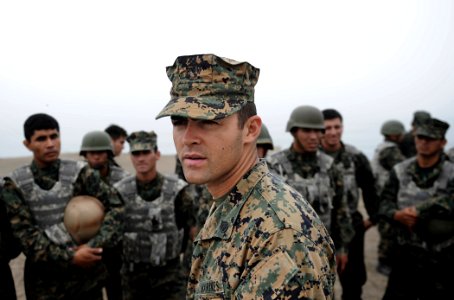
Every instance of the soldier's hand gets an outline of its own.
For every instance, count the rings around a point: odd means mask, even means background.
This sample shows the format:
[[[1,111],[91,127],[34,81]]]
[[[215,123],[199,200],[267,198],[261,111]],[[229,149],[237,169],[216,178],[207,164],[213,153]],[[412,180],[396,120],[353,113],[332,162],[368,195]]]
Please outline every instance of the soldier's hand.
[[[415,208],[413,207],[406,207],[406,208],[396,211],[394,215],[394,219],[407,227],[411,230],[416,223],[417,221],[417,213]]]
[[[346,254],[337,254],[336,257],[337,270],[338,274],[341,274],[345,269],[346,265],[348,261],[348,255]]]
[[[366,231],[374,225],[370,219],[367,219],[363,221],[364,230]]]
[[[75,253],[72,262],[76,265],[83,268],[88,268],[93,266],[99,261],[102,259],[102,248],[92,248],[85,244],[79,246],[75,249]]]

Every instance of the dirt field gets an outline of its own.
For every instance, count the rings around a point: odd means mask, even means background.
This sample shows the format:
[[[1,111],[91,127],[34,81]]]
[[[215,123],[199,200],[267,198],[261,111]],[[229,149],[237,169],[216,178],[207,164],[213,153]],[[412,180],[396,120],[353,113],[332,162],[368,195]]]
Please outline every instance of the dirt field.
[[[368,276],[368,280],[363,288],[363,300],[377,300],[382,298],[386,285],[387,277],[377,273],[375,269],[377,260],[377,251],[378,233],[375,227],[369,230],[366,234],[365,245],[365,257]],[[24,300],[25,298],[23,287],[23,270],[24,256],[22,255],[10,262],[14,276],[18,300]],[[20,158],[0,159],[0,176],[4,176],[6,175],[19,166],[29,163],[31,161],[31,157],[26,158]],[[158,170],[163,173],[169,173],[173,172],[175,165],[175,157],[171,155],[163,155],[158,163]],[[133,169],[128,155],[123,155],[116,161],[128,171],[133,172]],[[80,159],[76,154],[64,154],[60,157],[71,159]],[[341,291],[338,281],[336,284],[336,299],[340,299]]]

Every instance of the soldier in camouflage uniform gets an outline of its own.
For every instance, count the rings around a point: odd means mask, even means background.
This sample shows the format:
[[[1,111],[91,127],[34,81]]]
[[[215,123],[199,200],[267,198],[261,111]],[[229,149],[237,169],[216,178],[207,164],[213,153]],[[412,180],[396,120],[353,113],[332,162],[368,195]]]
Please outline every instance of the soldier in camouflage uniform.
[[[206,184],[214,202],[206,221],[195,241],[191,271],[188,286],[187,299],[332,299],[335,276],[334,245],[325,227],[311,207],[298,192],[288,186],[278,177],[271,174],[264,161],[258,161],[256,143],[261,127],[261,119],[257,116],[254,101],[254,87],[258,79],[259,70],[246,62],[238,62],[211,54],[179,56],[173,66],[167,67],[167,75],[172,82],[171,99],[156,118],[171,116],[174,140],[187,180],[195,184]]]
[[[447,155],[452,162],[454,162],[454,147],[453,147],[449,149],[446,154],[447,154]]]
[[[79,154],[84,157],[91,168],[98,170],[101,176],[102,180],[111,186],[122,179],[130,175],[129,173],[117,165],[113,159],[114,155],[112,143],[110,135],[103,131],[91,131],[84,135]],[[103,251],[103,260],[105,263],[108,270],[108,277],[106,280],[106,292],[109,299],[122,299],[121,280],[120,270],[122,265],[121,258],[122,251],[121,246],[121,242],[115,248],[105,248]]]
[[[101,261],[103,248],[115,245],[121,237],[122,225],[123,202],[115,190],[101,180],[99,172],[91,168],[81,161],[60,160],[60,135],[58,122],[51,116],[44,114],[36,114],[29,117],[24,123],[25,145],[33,154],[33,160],[31,164],[19,168],[6,178],[2,196],[6,204],[8,214],[14,235],[19,239],[26,257],[24,275],[25,292],[28,299],[102,299],[102,288],[106,274],[105,266]],[[67,202],[76,195],[90,195],[101,201],[105,208],[105,217],[99,232],[85,244],[77,245],[67,231],[63,223],[64,211]]]
[[[336,246],[336,258],[339,274],[344,271],[348,258],[348,246],[354,234],[353,226],[345,192],[343,175],[335,166],[334,159],[319,150],[320,139],[325,129],[322,111],[312,106],[298,106],[292,113],[287,124],[286,130],[292,134],[294,140],[290,148],[273,154],[269,157],[268,162],[272,170],[285,179],[287,183],[303,195],[306,200],[311,204],[330,232]]]
[[[423,124],[431,118],[430,113],[423,111],[415,111],[413,115],[413,119],[411,125],[411,130],[405,133],[402,140],[399,144],[399,149],[400,147],[401,152],[404,157],[408,158],[412,157],[416,155],[415,138],[415,131],[417,127]]]
[[[114,165],[118,167],[120,167],[116,161],[115,161],[114,157],[120,156],[124,148],[124,145],[126,141],[127,135],[128,137],[127,131],[123,128],[117,125],[113,124],[110,124],[104,131],[110,136],[112,143],[114,156],[109,158]]]
[[[454,164],[441,154],[446,143],[445,134],[449,126],[446,122],[435,119],[431,119],[426,123],[417,128],[415,142],[417,151],[417,155],[396,165],[392,171],[382,194],[382,201],[380,207],[380,213],[393,224],[397,237],[396,258],[390,274],[386,291],[383,299],[449,299],[454,295],[453,276],[454,265],[453,232],[451,231],[448,241],[433,241],[420,234],[419,226],[432,212],[439,213],[440,203],[451,203],[451,214],[445,219],[452,223],[452,198],[454,194]]]
[[[343,126],[343,119],[341,114],[337,110],[331,109],[326,109],[322,111],[324,119],[325,133],[321,141],[322,151],[332,157],[335,165],[343,175],[344,181],[344,188],[346,192],[349,209],[352,218],[355,234],[349,246],[348,253],[348,261],[344,272],[340,273],[339,276],[342,287],[342,299],[350,300],[357,299],[361,299],[362,287],[365,283],[367,279],[366,267],[364,260],[364,238],[366,230],[377,223],[378,198],[374,185],[375,181],[369,161],[365,155],[353,146],[342,142]],[[367,211],[369,218],[364,220],[362,215],[358,210],[358,206],[361,195]]]
[[[194,223],[192,207],[193,200],[186,190],[187,183],[175,176],[165,176],[157,172],[156,163],[160,157],[160,153],[157,147],[157,135],[153,132],[138,131],[133,133],[127,138],[130,148],[131,160],[136,171],[136,175],[127,177],[114,185],[123,197],[125,201],[125,230],[123,236],[123,266],[122,270],[123,296],[124,300],[135,299],[180,299],[184,297],[185,287],[179,278],[181,265],[180,254],[184,251],[183,246],[184,233],[188,234]]]
[[[400,150],[399,145],[402,140],[405,131],[404,126],[400,121],[394,120],[388,120],[381,126],[381,133],[384,137],[384,141],[377,146],[372,161],[372,167],[375,179],[375,185],[378,195],[380,196],[383,190],[385,184],[389,178],[389,174],[395,164],[402,162],[405,158]],[[389,223],[383,220],[379,220],[378,225],[378,229],[380,236],[378,248],[378,260],[377,271],[382,274],[388,276],[390,272],[393,256],[393,247],[394,243],[393,239],[394,235],[393,230]]]
[[[10,260],[14,259],[20,254],[21,250],[19,241],[15,238],[12,233],[11,226],[7,217],[5,205],[2,198],[0,198],[0,279],[0,294],[2,299],[7,300],[16,300],[16,294],[13,276],[9,264]],[[0,178],[0,196],[3,186],[3,180],[4,179]]]
[[[273,142],[268,130],[266,126],[262,123],[261,131],[256,143],[258,156],[260,158],[265,158],[269,150],[273,150],[274,148]]]

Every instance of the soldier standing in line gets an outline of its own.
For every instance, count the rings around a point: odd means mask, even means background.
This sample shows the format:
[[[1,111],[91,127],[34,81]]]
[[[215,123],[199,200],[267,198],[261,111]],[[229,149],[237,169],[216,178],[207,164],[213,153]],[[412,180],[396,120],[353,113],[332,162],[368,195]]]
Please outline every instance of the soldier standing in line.
[[[272,170],[285,179],[287,183],[303,195],[306,200],[311,204],[330,232],[336,246],[336,259],[339,274],[345,270],[348,258],[348,246],[354,234],[352,221],[344,188],[344,181],[342,173],[335,167],[334,159],[319,150],[320,140],[325,129],[322,111],[312,106],[299,106],[293,110],[287,124],[286,131],[291,132],[294,139],[290,148],[273,154],[268,160]]]
[[[184,235],[189,233],[194,225],[192,206],[193,200],[185,188],[188,184],[175,176],[164,176],[157,171],[156,164],[160,157],[160,153],[157,146],[157,135],[153,132],[138,131],[133,133],[127,138],[130,148],[131,160],[136,171],[135,175],[128,177],[113,185],[125,199],[125,228],[123,236],[123,265],[122,272],[123,296],[124,300],[137,299],[182,299],[186,285],[181,286],[180,273],[181,266],[180,255],[184,250],[182,246]]]
[[[400,121],[394,120],[388,120],[381,126],[381,133],[384,137],[384,141],[378,145],[375,151],[373,159],[371,164],[375,179],[375,185],[379,198],[386,182],[389,178],[389,174],[395,164],[401,162],[406,159],[401,152],[399,145],[403,138],[403,135],[405,131],[404,126]],[[378,229],[380,236],[378,248],[378,259],[377,272],[378,272],[386,276],[390,273],[393,256],[394,235],[393,230],[389,223],[383,220],[379,220],[378,225]]]
[[[392,171],[383,191],[380,212],[394,227],[397,238],[395,265],[393,264],[386,291],[383,299],[450,299],[454,293],[453,281],[454,277],[452,272],[454,266],[452,230],[449,243],[434,243],[424,239],[418,232],[417,226],[423,219],[424,214],[434,206],[433,198],[443,197],[451,201],[451,214],[449,219],[452,224],[452,198],[454,194],[454,163],[450,162],[442,153],[446,142],[445,135],[449,126],[446,122],[433,118],[416,129],[416,143],[417,155],[394,166]]]
[[[416,155],[415,138],[415,132],[416,128],[424,123],[431,118],[430,113],[423,111],[415,111],[413,115],[413,119],[411,125],[411,130],[405,133],[402,140],[399,144],[399,149],[400,147],[401,152],[404,157],[408,158],[412,157]]]
[[[446,154],[447,154],[447,155],[452,162],[454,162],[454,147],[453,147],[449,149]]]
[[[2,198],[0,198],[0,279],[0,294],[3,300],[16,300],[16,293],[14,281],[9,263],[13,259],[19,255],[21,251],[20,243],[13,235],[9,221],[7,215],[5,205]],[[0,178],[0,196],[3,186],[3,180],[4,179]]]
[[[99,172],[87,166],[84,162],[59,159],[61,142],[58,122],[52,117],[46,114],[33,114],[24,123],[25,146],[34,154],[32,163],[19,168],[6,178],[2,196],[6,205],[14,236],[20,240],[23,251],[26,257],[24,275],[25,290],[27,299],[102,299],[102,288],[107,273],[105,266],[101,261],[103,248],[115,245],[121,237],[122,227],[123,202],[115,190],[101,180]],[[105,217],[99,232],[85,244],[77,245],[66,229],[63,223],[64,210],[70,199],[78,195],[90,195],[101,201],[105,208]]]
[[[110,135],[103,131],[91,131],[84,135],[79,154],[84,157],[91,168],[98,170],[103,181],[112,186],[117,182],[130,175],[129,173],[117,165],[113,159],[114,155],[112,143]],[[108,299],[122,299],[121,278],[121,274],[120,274],[122,263],[121,257],[122,253],[121,242],[113,248],[105,248],[103,252],[103,261],[105,262],[108,272],[108,277],[106,280],[106,291]],[[121,137],[116,138],[121,140]]]
[[[377,222],[378,197],[374,186],[375,182],[370,164],[366,156],[352,145],[346,144],[342,141],[343,129],[343,119],[341,114],[335,109],[326,109],[322,111],[324,119],[325,131],[324,135],[321,141],[321,150],[325,153],[334,158],[334,164],[343,175],[344,181],[344,186],[355,232],[355,234],[348,248],[348,261],[344,272],[340,273],[339,276],[342,287],[342,299],[348,300],[361,299],[362,287],[365,283],[367,279],[367,274],[364,259],[364,240],[365,232]],[[358,210],[359,201],[362,196],[369,218],[364,220],[362,215]]]
[[[260,158],[265,158],[269,150],[273,150],[274,148],[273,142],[268,130],[266,126],[262,123],[261,131],[256,143],[258,156]]]
[[[278,177],[270,173],[265,162],[257,159],[256,141],[261,129],[261,119],[257,116],[254,101],[254,87],[258,79],[259,70],[246,62],[240,62],[210,54],[179,56],[173,66],[167,67],[167,75],[172,82],[171,99],[156,118],[170,116],[172,121],[174,142],[188,182],[196,184],[206,184],[214,202],[206,221],[195,241],[192,264],[188,287],[187,299],[332,299],[335,276],[334,246],[325,227],[311,207],[298,193],[287,185]]]
[[[112,162],[117,166],[119,166],[114,159],[114,157],[120,156],[124,147],[125,142],[128,135],[125,129],[117,125],[114,124],[110,124],[105,130],[105,131],[110,137],[112,142],[113,148],[113,157],[111,157]]]

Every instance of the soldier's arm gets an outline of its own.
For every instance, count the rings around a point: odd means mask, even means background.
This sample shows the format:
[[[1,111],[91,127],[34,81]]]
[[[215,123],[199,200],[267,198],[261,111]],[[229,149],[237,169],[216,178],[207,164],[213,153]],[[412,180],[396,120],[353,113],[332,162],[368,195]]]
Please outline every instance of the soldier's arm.
[[[389,171],[398,163],[402,162],[405,158],[398,147],[388,147],[390,148],[386,148],[380,153],[379,158],[379,162],[383,167],[384,168]]]
[[[379,215],[389,220],[393,220],[395,214],[398,210],[397,203],[397,196],[399,188],[399,181],[396,174],[394,170],[390,171],[390,176],[384,187],[382,194],[380,195],[379,210]]]
[[[192,227],[196,226],[196,223],[194,207],[194,197],[198,196],[192,193],[196,190],[189,185],[180,191],[179,195],[175,198],[175,211],[177,226],[180,229],[184,227],[185,231],[190,229]]]
[[[80,173],[76,181],[74,192],[74,196],[79,195],[89,195],[94,197],[101,201],[105,208],[105,214],[103,222],[98,233],[87,243],[91,247],[102,247],[107,246],[111,247],[116,245],[121,239],[123,230],[123,222],[124,204],[122,198],[115,188],[105,183],[101,178],[99,172],[86,166]]]
[[[1,197],[4,201],[14,237],[19,240],[24,254],[29,259],[33,261],[51,261],[66,265],[70,264],[73,257],[74,253],[69,247],[57,244],[51,241],[40,227],[36,223],[21,192],[10,178],[5,178],[5,183],[4,188],[1,193]]]
[[[333,198],[332,219],[332,237],[335,243],[337,250],[338,254],[347,254],[347,246],[350,242],[353,236],[354,232],[352,220],[347,201],[343,184],[343,175],[334,167],[330,169],[330,176],[334,185],[335,189],[335,194]]]
[[[361,189],[363,201],[371,222],[375,224],[378,219],[378,197],[377,192],[375,186],[375,179],[373,175],[372,169],[369,162],[367,158],[364,154],[361,153],[356,156],[356,172],[355,176],[359,187]]]
[[[434,216],[445,217],[454,217],[454,178],[448,182],[447,191],[447,195],[440,196],[434,197],[415,206],[419,217],[425,218],[429,218]]]
[[[252,261],[248,261],[249,273],[240,284],[235,292],[236,299],[331,299],[334,291],[335,273],[334,250],[333,245],[325,237],[319,236],[316,244],[307,237],[303,237],[292,229],[287,228],[270,235],[265,244],[260,245],[260,250]]]

